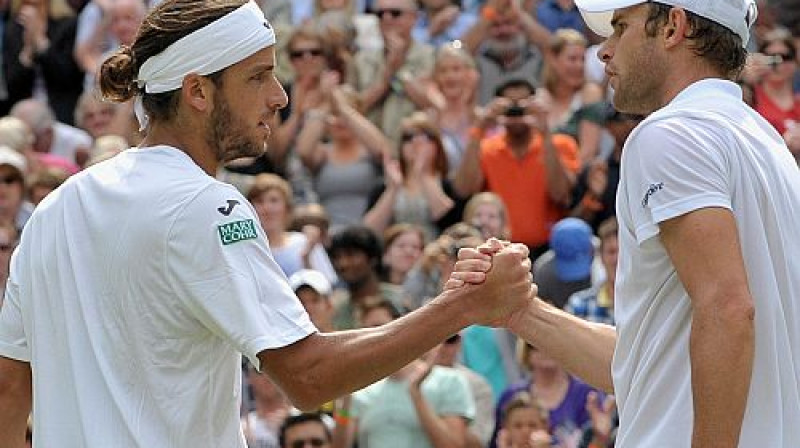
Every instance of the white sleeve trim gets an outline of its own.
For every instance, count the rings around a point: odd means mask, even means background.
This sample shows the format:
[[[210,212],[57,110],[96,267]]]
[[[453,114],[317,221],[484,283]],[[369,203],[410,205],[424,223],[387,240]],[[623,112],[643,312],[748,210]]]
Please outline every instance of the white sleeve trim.
[[[301,340],[318,331],[312,324],[311,326],[296,327],[296,331],[292,331],[281,335],[277,337],[266,336],[257,338],[250,341],[245,344],[245,355],[254,367],[260,372],[262,371],[258,354],[265,350],[282,348],[293,344]]]
[[[0,341],[0,356],[15,360],[29,363],[31,357],[28,349],[17,346]]]

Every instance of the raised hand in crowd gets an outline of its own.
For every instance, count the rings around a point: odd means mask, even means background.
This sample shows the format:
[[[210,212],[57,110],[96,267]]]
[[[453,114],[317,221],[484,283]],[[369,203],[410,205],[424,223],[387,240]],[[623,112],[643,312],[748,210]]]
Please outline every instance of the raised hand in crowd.
[[[404,37],[398,33],[391,31],[387,31],[384,37],[384,43],[386,54],[386,73],[390,76],[394,74],[402,67],[405,62],[407,53],[411,45],[411,40]]]
[[[483,107],[478,110],[475,123],[477,127],[487,130],[500,124],[500,119],[513,104],[513,103],[510,99],[503,97],[497,97],[484,107]]]
[[[386,186],[386,191],[395,192],[403,186],[404,180],[404,176],[401,167],[400,162],[387,153],[383,158],[384,181]]]
[[[604,447],[614,445],[609,443],[612,431],[615,427],[614,418],[616,403],[615,399],[613,395],[607,395],[602,401],[599,394],[595,392],[591,392],[587,397],[586,408],[591,420],[592,438],[589,446]]]
[[[497,448],[551,448],[552,444],[552,438],[545,430],[537,430],[532,432],[527,440],[519,443],[514,443],[507,429],[501,429],[498,434],[497,444]]]
[[[428,27],[429,36],[437,36],[443,32],[454,23],[461,13],[460,7],[451,4],[441,10],[431,17]]]
[[[595,198],[601,198],[605,192],[608,186],[608,163],[603,160],[596,160],[590,165],[587,180],[588,192]]]
[[[29,67],[33,65],[33,60],[35,55],[46,50],[50,44],[47,35],[48,26],[46,13],[44,8],[35,6],[30,4],[23,4],[20,8],[16,20],[24,29],[23,39],[24,45],[19,56],[20,62],[25,66]]]
[[[543,135],[550,135],[550,128],[548,122],[548,117],[553,105],[553,101],[551,95],[545,90],[539,90],[532,96],[519,102],[519,106],[525,109],[525,120],[529,125]]]

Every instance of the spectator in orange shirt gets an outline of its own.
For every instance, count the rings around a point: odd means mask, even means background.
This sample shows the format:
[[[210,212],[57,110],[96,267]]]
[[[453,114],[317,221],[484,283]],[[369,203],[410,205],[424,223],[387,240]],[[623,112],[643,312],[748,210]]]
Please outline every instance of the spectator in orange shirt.
[[[570,136],[551,133],[546,122],[551,100],[544,90],[535,94],[535,88],[524,80],[509,81],[498,89],[497,97],[480,113],[475,127],[470,130],[470,143],[454,180],[455,192],[464,197],[486,189],[500,195],[508,208],[512,240],[524,243],[531,248],[531,256],[534,257],[546,251],[551,226],[565,215],[580,164],[577,142]]]

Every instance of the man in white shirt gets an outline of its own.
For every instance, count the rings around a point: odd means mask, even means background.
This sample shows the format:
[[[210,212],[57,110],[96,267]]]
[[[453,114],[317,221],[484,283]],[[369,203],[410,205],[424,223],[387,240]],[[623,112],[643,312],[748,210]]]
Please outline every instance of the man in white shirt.
[[[591,28],[609,38],[598,53],[607,66],[616,108],[625,113],[649,115],[631,134],[623,151],[621,179],[617,199],[620,250],[615,299],[616,332],[611,326],[584,322],[535,300],[527,311],[515,317],[511,330],[561,362],[570,371],[618,396],[620,425],[616,443],[618,448],[797,447],[800,437],[800,243],[795,231],[800,209],[800,173],[780,135],[742,101],[740,88],[732,81],[745,63],[748,31],[757,14],[752,0],[661,0],[655,3],[638,0],[575,0]],[[463,259],[481,257],[476,253],[464,254]]]
[[[276,111],[286,105],[287,97],[275,76],[275,34],[256,4],[239,0],[167,0],[146,18],[133,46],[122,48],[102,65],[100,82],[104,97],[120,102],[135,97],[146,136],[141,145],[79,173],[40,203],[26,227],[12,260],[5,301],[0,312],[0,437],[3,447],[22,447],[27,418],[33,406],[33,446],[142,448],[159,447],[246,447],[239,422],[242,353],[258,369],[266,372],[298,407],[308,409],[369,384],[403,366],[455,332],[472,323],[508,326],[511,312],[524,306],[533,293],[525,248],[515,246],[501,255],[497,270],[480,261],[480,275],[451,279],[447,290],[425,308],[378,329],[319,334],[269,252],[266,237],[253,209],[239,192],[212,177],[220,164],[236,158],[263,154]]]

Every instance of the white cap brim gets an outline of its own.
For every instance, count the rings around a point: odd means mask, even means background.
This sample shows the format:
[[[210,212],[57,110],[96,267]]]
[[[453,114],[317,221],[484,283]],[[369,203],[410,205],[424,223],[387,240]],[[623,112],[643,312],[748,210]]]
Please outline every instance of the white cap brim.
[[[613,32],[613,28],[611,22],[615,10],[632,6],[643,3],[643,0],[575,0],[575,3],[589,28],[597,34],[603,37],[609,37]]]

